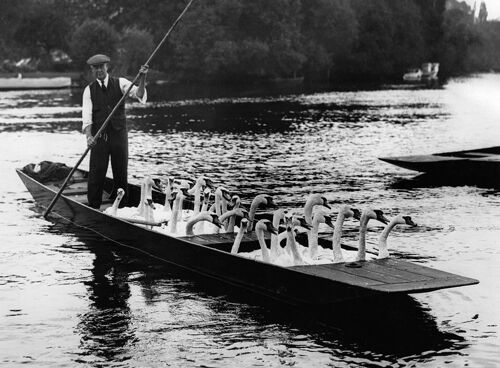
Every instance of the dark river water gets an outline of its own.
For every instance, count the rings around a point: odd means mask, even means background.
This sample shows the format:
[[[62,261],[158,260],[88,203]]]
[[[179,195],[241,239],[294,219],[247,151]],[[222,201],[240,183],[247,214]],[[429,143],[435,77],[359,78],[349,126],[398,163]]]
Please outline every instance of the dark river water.
[[[331,309],[329,319],[317,318],[315,310],[292,310],[119,248],[89,232],[65,224],[46,221],[13,169],[48,159],[73,166],[85,149],[85,138],[79,133],[81,91],[0,91],[0,225],[0,365],[8,367],[216,367],[287,366],[304,367],[405,366],[500,367],[500,197],[498,189],[481,186],[428,182],[415,179],[415,174],[379,161],[377,157],[450,151],[500,145],[500,74],[489,74],[450,81],[440,89],[389,89],[286,93],[271,95],[221,95],[210,98],[184,98],[179,91],[151,90],[148,104],[128,103],[130,134],[130,180],[136,182],[145,175],[191,177],[204,174],[250,201],[256,193],[269,193],[281,207],[300,209],[308,193],[321,192],[336,206],[344,202],[360,207],[372,205],[393,216],[401,212],[410,214],[419,227],[395,229],[388,240],[394,256],[480,280],[481,284],[415,295],[341,306]],[[373,224],[368,233],[368,247],[375,245],[381,228]],[[88,157],[80,167],[88,168]]]

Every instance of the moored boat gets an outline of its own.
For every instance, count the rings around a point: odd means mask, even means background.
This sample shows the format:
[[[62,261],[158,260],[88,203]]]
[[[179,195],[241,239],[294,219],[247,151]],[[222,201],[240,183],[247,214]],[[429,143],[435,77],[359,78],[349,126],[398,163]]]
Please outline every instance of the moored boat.
[[[483,181],[489,181],[496,185],[500,184],[500,146],[486,148],[430,154],[426,155],[418,155],[383,157],[378,159],[406,169],[425,173],[436,176],[440,176],[465,177],[471,180],[475,179]]]
[[[44,77],[30,78],[16,77],[18,78],[0,78],[0,90],[19,90],[24,89],[28,90],[35,89],[54,89],[67,88],[71,86],[71,77],[58,77],[48,78]]]
[[[122,247],[127,248],[208,277],[293,305],[328,305],[338,302],[366,297],[426,292],[446,288],[476,284],[477,280],[472,279],[396,259],[385,259],[356,263],[355,267],[345,263],[283,267],[250,259],[231,253],[231,248],[236,234],[231,233],[215,234],[205,234],[177,237],[173,237],[150,228],[108,215],[102,211],[111,204],[108,199],[99,210],[87,206],[86,188],[88,172],[78,169],[51,212],[49,218],[54,220],[67,222],[92,231]],[[39,177],[32,169],[34,165],[29,169],[17,169],[17,173],[39,206],[44,209],[49,205],[64,180],[64,174]],[[240,251],[250,251],[259,249],[259,244],[254,234],[245,234],[240,246]],[[137,205],[140,197],[140,188],[136,185],[129,184],[129,205]],[[113,181],[107,177],[105,184],[105,199],[113,189]],[[164,194],[158,191],[153,191],[153,202],[163,202],[165,198]]]

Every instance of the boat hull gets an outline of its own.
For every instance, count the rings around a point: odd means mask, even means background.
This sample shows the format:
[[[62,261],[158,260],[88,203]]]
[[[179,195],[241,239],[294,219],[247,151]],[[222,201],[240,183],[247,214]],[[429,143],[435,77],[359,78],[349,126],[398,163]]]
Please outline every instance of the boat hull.
[[[418,155],[387,157],[378,158],[381,160],[406,169],[426,173],[438,177],[445,177],[461,179],[466,179],[470,181],[476,180],[482,182],[490,182],[495,185],[500,185],[500,146],[474,150],[450,152],[427,155]]]
[[[137,225],[88,207],[85,203],[85,195],[76,200],[66,194],[66,190],[55,204],[49,216],[50,220],[68,222],[82,228],[89,230],[118,245],[207,277],[233,285],[278,301],[297,306],[328,305],[340,302],[379,295],[416,293],[451,287],[475,284],[477,280],[471,279],[403,261],[395,260],[378,260],[374,262],[363,262],[353,269],[345,264],[335,264],[283,267],[250,259],[229,253],[235,234],[216,234],[187,236],[178,238]],[[20,170],[16,171],[33,197],[42,209],[46,210],[56,193],[56,189],[41,183]],[[250,244],[259,247],[254,235],[246,235],[240,248]],[[130,184],[130,192],[132,200],[138,202],[138,188]],[[153,199],[157,202],[164,200],[161,192],[154,192]],[[74,195],[78,195],[78,190],[68,189]],[[111,179],[107,179],[105,186],[111,184]]]
[[[0,78],[0,90],[20,90],[27,89],[25,90],[38,89],[52,89],[69,88],[71,85],[71,77],[55,77],[53,78]]]

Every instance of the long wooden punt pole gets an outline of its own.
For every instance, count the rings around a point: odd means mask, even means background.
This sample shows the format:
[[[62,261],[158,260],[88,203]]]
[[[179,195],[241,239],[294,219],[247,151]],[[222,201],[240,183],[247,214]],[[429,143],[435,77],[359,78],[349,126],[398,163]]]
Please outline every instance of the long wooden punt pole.
[[[86,150],[72,169],[65,180],[60,189],[47,208],[44,214],[44,217],[47,217],[53,207],[67,185],[70,179],[73,175],[76,170],[88,153],[92,147],[87,146]],[[139,71],[126,91],[121,98],[114,107],[94,137],[97,139],[102,133],[105,129],[109,121],[115,112],[128,95],[131,89],[135,83],[139,78],[141,74]],[[190,0],[184,9],[171,26],[163,38],[151,54],[147,60],[144,65],[149,65],[152,60],[177,24],[181,19],[188,9],[194,0]]]

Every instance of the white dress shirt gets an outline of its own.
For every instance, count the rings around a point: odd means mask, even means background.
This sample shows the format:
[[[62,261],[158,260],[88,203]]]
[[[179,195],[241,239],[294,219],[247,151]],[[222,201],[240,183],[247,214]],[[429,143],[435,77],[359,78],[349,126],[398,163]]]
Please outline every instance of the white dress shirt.
[[[90,89],[87,85],[83,92],[82,109],[82,132],[87,127],[92,124],[92,103]],[[141,103],[145,104],[147,100],[147,91],[145,90],[142,98],[137,97],[137,91],[138,87],[134,85],[131,89],[129,93],[129,97],[135,98]],[[131,82],[124,78],[119,78],[119,84],[123,95],[130,86]],[[103,81],[97,79],[97,83],[102,87],[103,83],[107,88],[109,79],[109,73]]]

